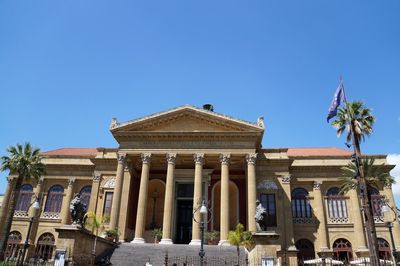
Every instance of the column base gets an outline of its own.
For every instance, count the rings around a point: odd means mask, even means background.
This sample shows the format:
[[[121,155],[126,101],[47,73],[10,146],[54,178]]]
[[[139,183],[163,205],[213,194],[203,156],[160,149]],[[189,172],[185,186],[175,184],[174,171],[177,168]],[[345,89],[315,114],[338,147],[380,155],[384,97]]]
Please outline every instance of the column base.
[[[161,244],[168,244],[166,245],[170,244],[174,244],[173,243],[172,239],[160,239],[162,240],[158,243]]]
[[[220,246],[224,245],[225,246],[230,246],[231,244],[226,240],[220,240],[218,244]]]
[[[191,245],[201,245],[201,240],[199,239],[192,239],[190,243],[188,244]]]
[[[144,238],[134,238],[134,240],[129,243],[140,244],[144,244],[145,242]]]

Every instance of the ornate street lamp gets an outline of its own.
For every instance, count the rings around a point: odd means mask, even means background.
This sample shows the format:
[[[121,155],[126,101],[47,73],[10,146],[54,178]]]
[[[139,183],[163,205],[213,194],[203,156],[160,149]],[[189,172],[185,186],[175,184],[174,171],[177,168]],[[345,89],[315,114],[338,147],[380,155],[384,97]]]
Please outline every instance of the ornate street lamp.
[[[17,264],[18,266],[22,266],[24,262],[26,251],[29,247],[29,240],[31,232],[33,221],[34,223],[34,217],[30,217],[29,220],[29,225],[27,235],[24,244],[22,253],[17,262]],[[39,197],[35,196],[35,201],[31,204],[30,208],[31,206],[35,211],[35,212],[40,209]],[[29,208],[28,209],[29,211]]]
[[[196,221],[196,220],[194,217],[193,219],[195,222],[200,224],[201,236],[201,244],[199,253],[200,261],[200,266],[203,266],[204,262],[205,251],[204,250],[204,235],[205,225],[208,224],[211,219],[208,219],[208,215],[209,209],[206,205],[206,204],[205,200],[202,200],[201,206],[195,210],[194,214],[197,212],[201,213],[200,214],[200,221]],[[192,216],[195,217],[195,215]]]
[[[386,198],[381,200],[381,212],[384,213],[392,211],[395,215],[395,219],[392,221],[386,221],[385,225],[388,229],[390,234],[392,249],[392,254],[396,265],[400,263],[400,252],[397,251],[395,245],[392,229],[393,228],[393,224],[394,222],[398,222],[398,218],[397,213],[394,208],[389,205],[386,199]]]

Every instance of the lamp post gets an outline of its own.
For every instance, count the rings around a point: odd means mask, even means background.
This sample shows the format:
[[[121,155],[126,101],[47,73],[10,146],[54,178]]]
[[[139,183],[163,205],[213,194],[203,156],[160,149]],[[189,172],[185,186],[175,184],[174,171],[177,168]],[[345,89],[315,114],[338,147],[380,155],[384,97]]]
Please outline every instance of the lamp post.
[[[34,217],[30,217],[29,220],[29,225],[27,235],[24,244],[22,253],[20,257],[17,262],[17,264],[18,266],[22,266],[24,262],[26,251],[28,248],[30,244],[29,243],[30,234],[31,234],[32,225],[34,221]],[[33,204],[32,203],[32,208],[34,208],[36,212],[36,210],[40,209],[40,206],[39,199],[37,196],[36,198]]]
[[[392,249],[392,253],[394,260],[396,266],[400,261],[400,255],[398,251],[396,251],[396,250],[393,233],[392,230],[394,221],[395,222],[397,222],[397,212],[390,206],[389,205],[386,199],[383,199],[381,203],[382,207],[381,208],[382,213],[385,213],[390,211],[391,209],[395,215],[395,219],[392,221],[387,221],[385,224],[385,225],[388,229],[390,234]]]
[[[205,254],[204,247],[204,237],[205,225],[210,221],[207,219],[207,215],[209,210],[207,206],[206,205],[205,200],[202,200],[201,206],[197,209],[196,209],[194,213],[196,213],[198,210],[200,214],[200,221],[196,221],[196,220],[197,219],[193,218],[195,222],[200,224],[201,236],[201,242],[199,254],[200,260],[200,266],[203,266],[204,264],[204,258]],[[192,216],[195,217],[195,215]]]

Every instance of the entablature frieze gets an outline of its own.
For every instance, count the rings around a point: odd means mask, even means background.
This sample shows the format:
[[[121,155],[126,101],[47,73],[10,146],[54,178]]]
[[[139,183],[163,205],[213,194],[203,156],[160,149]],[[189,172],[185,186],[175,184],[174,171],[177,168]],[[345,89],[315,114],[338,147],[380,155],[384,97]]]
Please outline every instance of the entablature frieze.
[[[177,147],[198,149],[231,148],[235,149],[240,148],[245,148],[254,149],[259,147],[260,143],[256,142],[253,135],[242,135],[241,133],[229,135],[222,133],[214,132],[208,135],[203,135],[187,133],[177,134],[172,135],[168,134],[162,135],[158,134],[146,133],[141,136],[134,136],[130,135],[120,139],[120,148],[134,148],[141,149],[139,148],[160,149],[177,148]]]

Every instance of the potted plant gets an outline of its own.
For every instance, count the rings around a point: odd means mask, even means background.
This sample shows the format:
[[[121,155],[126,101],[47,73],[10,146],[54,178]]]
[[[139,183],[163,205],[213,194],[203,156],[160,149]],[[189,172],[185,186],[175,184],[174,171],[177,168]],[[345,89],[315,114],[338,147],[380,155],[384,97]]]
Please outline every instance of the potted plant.
[[[154,243],[159,243],[160,239],[161,241],[162,235],[162,229],[160,228],[154,228],[152,232],[152,236],[154,239]]]
[[[119,233],[119,232],[118,228],[113,228],[115,229],[111,229],[105,230],[105,237],[106,239],[114,242],[118,239]]]
[[[218,232],[220,231],[213,230],[211,231],[206,232],[206,238],[209,245],[216,245],[219,238],[220,233]]]

